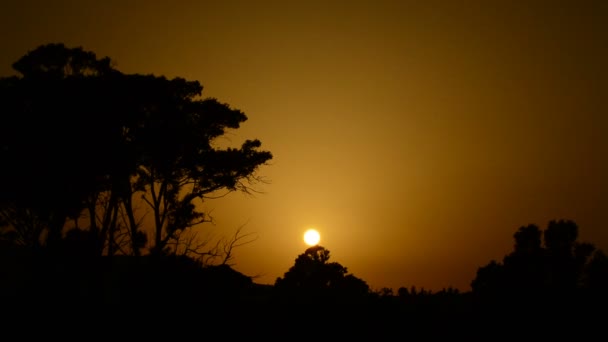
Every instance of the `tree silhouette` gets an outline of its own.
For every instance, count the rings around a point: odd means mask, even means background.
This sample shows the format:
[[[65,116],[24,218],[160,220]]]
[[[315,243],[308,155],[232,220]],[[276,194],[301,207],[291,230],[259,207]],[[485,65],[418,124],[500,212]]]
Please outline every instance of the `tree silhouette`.
[[[317,245],[306,249],[304,253],[300,255],[296,258],[295,263],[283,276],[276,279],[275,284],[275,288],[279,291],[306,296],[311,295],[365,295],[369,293],[370,289],[366,282],[348,273],[347,268],[336,262],[329,262],[330,256],[330,251],[321,246]]]
[[[88,241],[99,255],[130,254],[139,255],[144,247],[151,253],[185,253],[183,243],[187,238],[189,250],[193,252],[191,228],[210,219],[209,215],[199,211],[198,206],[202,201],[234,191],[255,191],[254,185],[262,180],[256,171],[273,158],[270,152],[260,150],[260,140],[246,140],[241,146],[220,148],[215,141],[231,129],[237,129],[247,118],[245,114],[213,98],[201,98],[202,86],[196,81],[152,75],[125,74],[113,68],[109,57],[97,59],[95,53],[78,48],[68,48],[62,44],[46,44],[29,52],[12,65],[19,75],[0,78],[0,99],[3,107],[0,125],[0,159],[4,165],[0,173],[0,211],[1,237],[22,245],[57,247],[67,230],[74,229],[82,232],[71,236],[71,241]],[[145,222],[145,205],[152,212],[151,222]],[[148,231],[152,232],[150,241],[146,237]]]
[[[370,320],[373,298],[369,287],[365,281],[349,273],[347,268],[336,262],[330,262],[330,251],[321,246],[317,245],[308,248],[296,258],[295,262],[283,276],[276,279],[274,285],[270,303],[270,315],[286,329],[297,329],[304,322],[314,319],[316,329],[324,334],[331,332],[339,332],[340,337],[355,335],[366,328],[376,326]],[[353,325],[348,329],[343,329],[341,325],[337,325],[336,321],[343,321]]]
[[[590,243],[578,241],[578,226],[573,220],[550,220],[544,230],[533,224],[521,227],[514,235],[515,243],[513,251],[504,257],[502,262],[493,261],[482,267],[478,268],[476,276],[471,285],[472,289],[471,296],[475,322],[489,331],[508,331],[514,336],[541,336],[546,339],[562,338],[569,334],[580,337],[584,334],[595,335],[604,326],[598,322],[598,313],[605,309],[608,304],[607,288],[608,270],[605,254]]]
[[[599,295],[605,296],[605,288],[599,290],[606,282],[608,271],[605,254],[590,243],[577,241],[579,226],[572,220],[550,220],[544,232],[533,224],[521,227],[514,235],[515,243],[513,252],[504,257],[502,263],[493,260],[485,266],[479,268],[475,278],[471,284],[473,292],[487,306],[499,304],[499,308],[504,305],[539,309],[553,314],[562,310],[551,311],[557,308],[579,308],[589,301],[582,301],[592,288],[596,290],[593,294],[597,299]]]
[[[591,294],[595,296],[599,296],[608,297],[608,256],[601,250],[596,250],[593,254],[588,263],[584,267],[584,276],[582,280],[582,286],[586,289],[590,290]]]
[[[116,111],[104,110],[101,81],[112,77],[108,59],[97,60],[92,54],[79,49],[67,49],[59,44],[50,44],[32,51],[13,64],[13,68],[22,75],[0,79],[0,97],[2,101],[1,158],[3,165],[0,176],[2,184],[1,212],[5,223],[10,223],[20,242],[29,245],[39,245],[45,233],[47,244],[53,244],[60,239],[63,226],[68,217],[76,217],[82,209],[85,198],[96,188],[96,179],[102,179],[111,159],[103,158],[113,156],[118,161],[117,154],[107,149],[115,137],[111,132],[111,125],[116,123],[114,115]]]

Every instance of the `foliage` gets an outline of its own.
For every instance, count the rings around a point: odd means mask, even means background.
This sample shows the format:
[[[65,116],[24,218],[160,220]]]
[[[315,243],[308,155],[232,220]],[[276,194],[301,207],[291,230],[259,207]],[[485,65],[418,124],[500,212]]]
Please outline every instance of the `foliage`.
[[[605,285],[608,274],[608,264],[605,260],[605,254],[592,244],[578,241],[578,226],[573,220],[551,220],[543,231],[536,225],[532,224],[520,227],[514,235],[515,242],[513,251],[504,257],[502,263],[493,260],[485,266],[479,268],[475,278],[472,282],[473,292],[482,295],[498,296],[499,295],[520,296],[528,298],[543,296],[566,296],[573,295],[581,290],[598,289]]]
[[[282,277],[276,278],[275,287],[280,291],[293,291],[301,293],[327,293],[356,294],[360,295],[369,293],[370,289],[366,282],[348,273],[347,268],[336,262],[329,262],[330,256],[330,251],[319,245],[306,249],[304,253],[300,255],[296,258],[295,263]]]
[[[221,148],[216,146],[216,139],[232,129],[238,129],[247,118],[244,113],[212,98],[202,98],[202,86],[196,81],[152,75],[126,74],[114,69],[109,57],[99,58],[92,52],[57,44],[46,44],[29,52],[12,65],[19,76],[0,78],[0,102],[3,106],[0,120],[0,159],[4,167],[0,170],[0,237],[18,244],[34,247],[58,248],[67,230],[73,229],[79,232],[70,237],[89,242],[89,246],[99,255],[137,255],[146,250],[155,254],[201,252],[193,241],[193,228],[212,219],[200,209],[202,201],[234,191],[255,192],[254,185],[264,180],[258,174],[258,169],[272,159],[271,152],[260,150],[260,140],[246,140],[241,146]]]

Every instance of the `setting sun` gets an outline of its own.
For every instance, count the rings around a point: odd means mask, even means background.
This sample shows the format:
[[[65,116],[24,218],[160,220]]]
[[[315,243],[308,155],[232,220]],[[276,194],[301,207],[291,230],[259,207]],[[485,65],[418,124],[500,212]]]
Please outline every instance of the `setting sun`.
[[[308,229],[304,234],[304,240],[307,245],[312,246],[316,245],[319,243],[320,239],[320,235],[318,231],[314,229]]]

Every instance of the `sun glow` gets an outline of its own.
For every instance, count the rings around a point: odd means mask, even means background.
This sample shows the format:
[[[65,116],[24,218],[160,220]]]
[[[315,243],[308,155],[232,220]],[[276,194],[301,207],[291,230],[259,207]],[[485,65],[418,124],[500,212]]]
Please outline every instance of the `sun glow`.
[[[314,246],[318,244],[320,240],[320,235],[318,231],[314,229],[308,229],[304,234],[304,240],[306,244],[310,246]]]

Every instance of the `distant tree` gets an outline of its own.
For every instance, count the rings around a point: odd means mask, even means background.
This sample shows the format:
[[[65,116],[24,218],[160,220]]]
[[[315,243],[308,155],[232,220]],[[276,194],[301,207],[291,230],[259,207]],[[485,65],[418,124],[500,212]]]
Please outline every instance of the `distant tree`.
[[[542,246],[542,235],[543,233],[537,225],[532,224],[521,227],[514,235],[515,244],[513,252],[503,258],[503,263],[506,273],[503,278],[504,286],[513,289],[529,291],[541,291],[545,285],[547,274],[545,252]]]
[[[479,268],[475,278],[471,284],[474,293],[482,295],[505,296],[523,296],[522,298],[538,298],[542,295],[552,297],[558,296],[562,297],[572,295],[580,290],[601,282],[602,277],[608,274],[608,268],[601,266],[603,252],[597,250],[593,244],[577,241],[578,235],[578,225],[572,220],[553,220],[548,223],[546,230],[542,231],[535,225],[522,226],[514,235],[515,243],[513,252],[504,257],[502,263],[493,260],[485,266]]]
[[[366,282],[348,273],[347,268],[336,262],[329,262],[330,256],[330,251],[319,245],[306,249],[304,253],[300,255],[296,258],[295,263],[282,277],[277,278],[275,284],[275,288],[280,291],[302,294],[334,294],[365,295],[369,293],[370,289]]]
[[[270,152],[260,150],[260,140],[246,140],[241,146],[220,148],[215,140],[231,129],[237,129],[247,118],[244,113],[212,98],[201,98],[202,88],[198,81],[188,81],[182,78],[167,79],[163,76],[126,74],[114,69],[108,57],[98,59],[94,53],[80,48],[68,48],[62,44],[46,44],[29,52],[12,65],[19,75],[0,78],[0,99],[2,115],[0,119],[0,159],[3,165],[0,171],[0,237],[23,245],[55,247],[69,229],[79,230],[78,237],[71,235],[70,241],[88,241],[98,254],[139,254],[145,246],[150,253],[200,253],[206,242],[193,243],[191,231],[197,224],[211,220],[209,215],[200,211],[202,201],[235,191],[254,192],[254,185],[262,180],[256,171],[273,157]],[[152,214],[149,223],[145,221],[147,210]]]
[[[381,297],[393,297],[394,295],[393,288],[383,287],[376,291],[375,292]]]
[[[548,284],[552,287],[554,291],[570,291],[576,288],[581,277],[582,267],[579,263],[585,264],[587,259],[595,248],[591,245],[587,244],[582,246],[577,242],[578,234],[578,226],[573,221],[565,220],[550,221],[544,232],[545,252],[545,256],[547,268]],[[576,251],[583,252],[576,255]]]
[[[588,263],[584,267],[584,277],[582,280],[582,286],[595,294],[600,294],[608,298],[608,256],[601,250],[596,250],[593,254]]]
[[[402,286],[398,289],[397,293],[399,297],[403,297],[404,298],[409,296],[410,295],[409,291],[406,286]]]
[[[491,260],[487,265],[478,268],[476,276],[473,280],[471,286],[474,293],[485,295],[494,294],[501,291],[505,287],[505,279],[503,265],[495,260]]]

